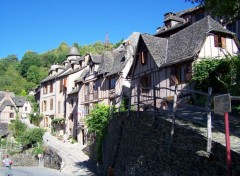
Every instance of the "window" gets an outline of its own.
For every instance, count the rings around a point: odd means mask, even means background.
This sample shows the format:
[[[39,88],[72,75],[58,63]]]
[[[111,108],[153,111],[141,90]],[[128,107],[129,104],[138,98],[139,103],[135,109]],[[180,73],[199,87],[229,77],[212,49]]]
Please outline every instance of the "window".
[[[25,107],[25,111],[27,111],[27,107]]]
[[[61,113],[61,101],[58,101],[58,113]]]
[[[147,58],[148,54],[147,56],[147,51],[145,51],[138,53],[138,56],[137,57],[139,58],[140,62],[142,65],[146,65],[147,63]]]
[[[150,75],[145,75],[140,78],[140,83],[142,87],[150,87],[151,85],[151,79]]]
[[[88,115],[89,113],[89,105],[85,105],[85,115]]]
[[[176,66],[171,68],[170,85],[171,86],[178,84],[181,84],[186,83],[190,81],[192,77],[192,65],[191,63],[187,63],[187,64],[176,65]]]
[[[109,89],[115,89],[115,82],[116,84],[115,78],[110,78],[109,83]]]
[[[63,90],[63,80],[64,79],[60,80],[60,88],[59,86],[60,94]]]
[[[195,21],[198,21],[204,18],[204,12],[199,12],[201,13],[196,14]]]
[[[71,107],[75,106],[74,105],[74,99],[71,99]]]
[[[50,99],[50,110],[53,110],[53,99]]]
[[[53,91],[53,82],[51,80],[50,85],[50,93],[54,92]]]
[[[214,46],[217,47],[226,48],[226,38],[221,36],[222,35],[214,35]]]
[[[43,112],[46,111],[47,103],[48,102],[44,101],[42,103],[42,110]]]
[[[9,108],[12,110],[14,110],[14,107],[12,106]]]
[[[89,84],[85,84],[85,95],[89,95],[90,93]]]
[[[47,85],[44,85],[43,90],[43,94],[47,94]]]
[[[9,116],[9,118],[14,118],[14,113],[10,113]]]

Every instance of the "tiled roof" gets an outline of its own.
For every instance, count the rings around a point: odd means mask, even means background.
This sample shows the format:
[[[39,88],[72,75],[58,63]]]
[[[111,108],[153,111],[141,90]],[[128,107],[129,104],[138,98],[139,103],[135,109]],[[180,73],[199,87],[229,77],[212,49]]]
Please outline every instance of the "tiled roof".
[[[12,98],[14,102],[17,107],[21,107],[24,106],[25,101],[26,103],[26,99],[27,98],[23,97],[17,96],[19,97],[14,97]]]
[[[0,112],[2,112],[6,106],[14,106],[14,104],[9,100],[4,100],[0,107]]]

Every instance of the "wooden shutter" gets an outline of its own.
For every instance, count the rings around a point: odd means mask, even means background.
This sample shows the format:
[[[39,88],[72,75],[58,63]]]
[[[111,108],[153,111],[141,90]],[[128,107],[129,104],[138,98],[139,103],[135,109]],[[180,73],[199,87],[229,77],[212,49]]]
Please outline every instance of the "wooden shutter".
[[[221,37],[221,46],[222,48],[226,48],[226,38],[225,37]]]
[[[214,35],[214,45],[215,47],[219,47],[219,40],[218,35]]]
[[[50,110],[53,110],[53,99],[50,99]]]
[[[65,77],[64,82],[63,84],[66,89],[67,85],[67,78],[66,79]]]
[[[185,72],[185,81],[188,82],[192,79],[192,63],[188,63],[187,65],[186,63]]]
[[[170,80],[170,86],[173,86],[177,84],[178,82],[176,75],[176,68],[175,67],[171,67],[171,71]]]
[[[61,93],[63,90],[63,79],[61,79],[60,82],[60,87],[59,88]]]

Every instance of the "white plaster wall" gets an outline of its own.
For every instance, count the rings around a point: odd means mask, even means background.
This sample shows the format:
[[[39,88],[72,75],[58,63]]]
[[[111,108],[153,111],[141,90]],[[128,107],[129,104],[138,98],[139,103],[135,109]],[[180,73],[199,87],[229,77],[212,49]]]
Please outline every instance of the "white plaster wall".
[[[234,40],[230,38],[226,38],[226,47],[225,49],[220,47],[215,47],[214,44],[214,36],[212,35],[208,35],[206,39],[201,50],[200,49],[199,58],[207,58],[220,57],[224,57],[229,54],[234,55],[238,52],[237,46]]]

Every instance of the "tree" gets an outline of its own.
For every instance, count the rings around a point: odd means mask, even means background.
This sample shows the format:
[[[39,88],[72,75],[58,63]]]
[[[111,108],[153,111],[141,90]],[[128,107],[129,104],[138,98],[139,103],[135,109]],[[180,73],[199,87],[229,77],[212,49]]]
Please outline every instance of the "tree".
[[[21,61],[20,71],[22,76],[26,78],[27,77],[27,73],[30,66],[34,65],[39,67],[40,66],[42,65],[42,61],[41,61],[39,56],[36,52],[28,51],[24,54],[24,55]]]
[[[240,1],[238,0],[184,0],[189,2],[201,4],[205,5],[207,10],[211,12],[214,16],[218,16],[218,17],[226,19],[228,22],[229,20],[233,21],[240,18]]]
[[[40,67],[35,65],[31,65],[28,69],[27,74],[27,80],[36,84],[39,84],[41,80],[47,76],[48,74],[48,69],[43,67]]]
[[[109,106],[102,104],[97,104],[94,108],[94,109],[90,111],[89,115],[87,115],[86,120],[85,119],[89,132],[93,132],[96,133],[97,137],[96,146],[98,161],[101,162],[102,162],[102,143],[104,136],[104,131],[107,125],[110,118],[110,106]]]

